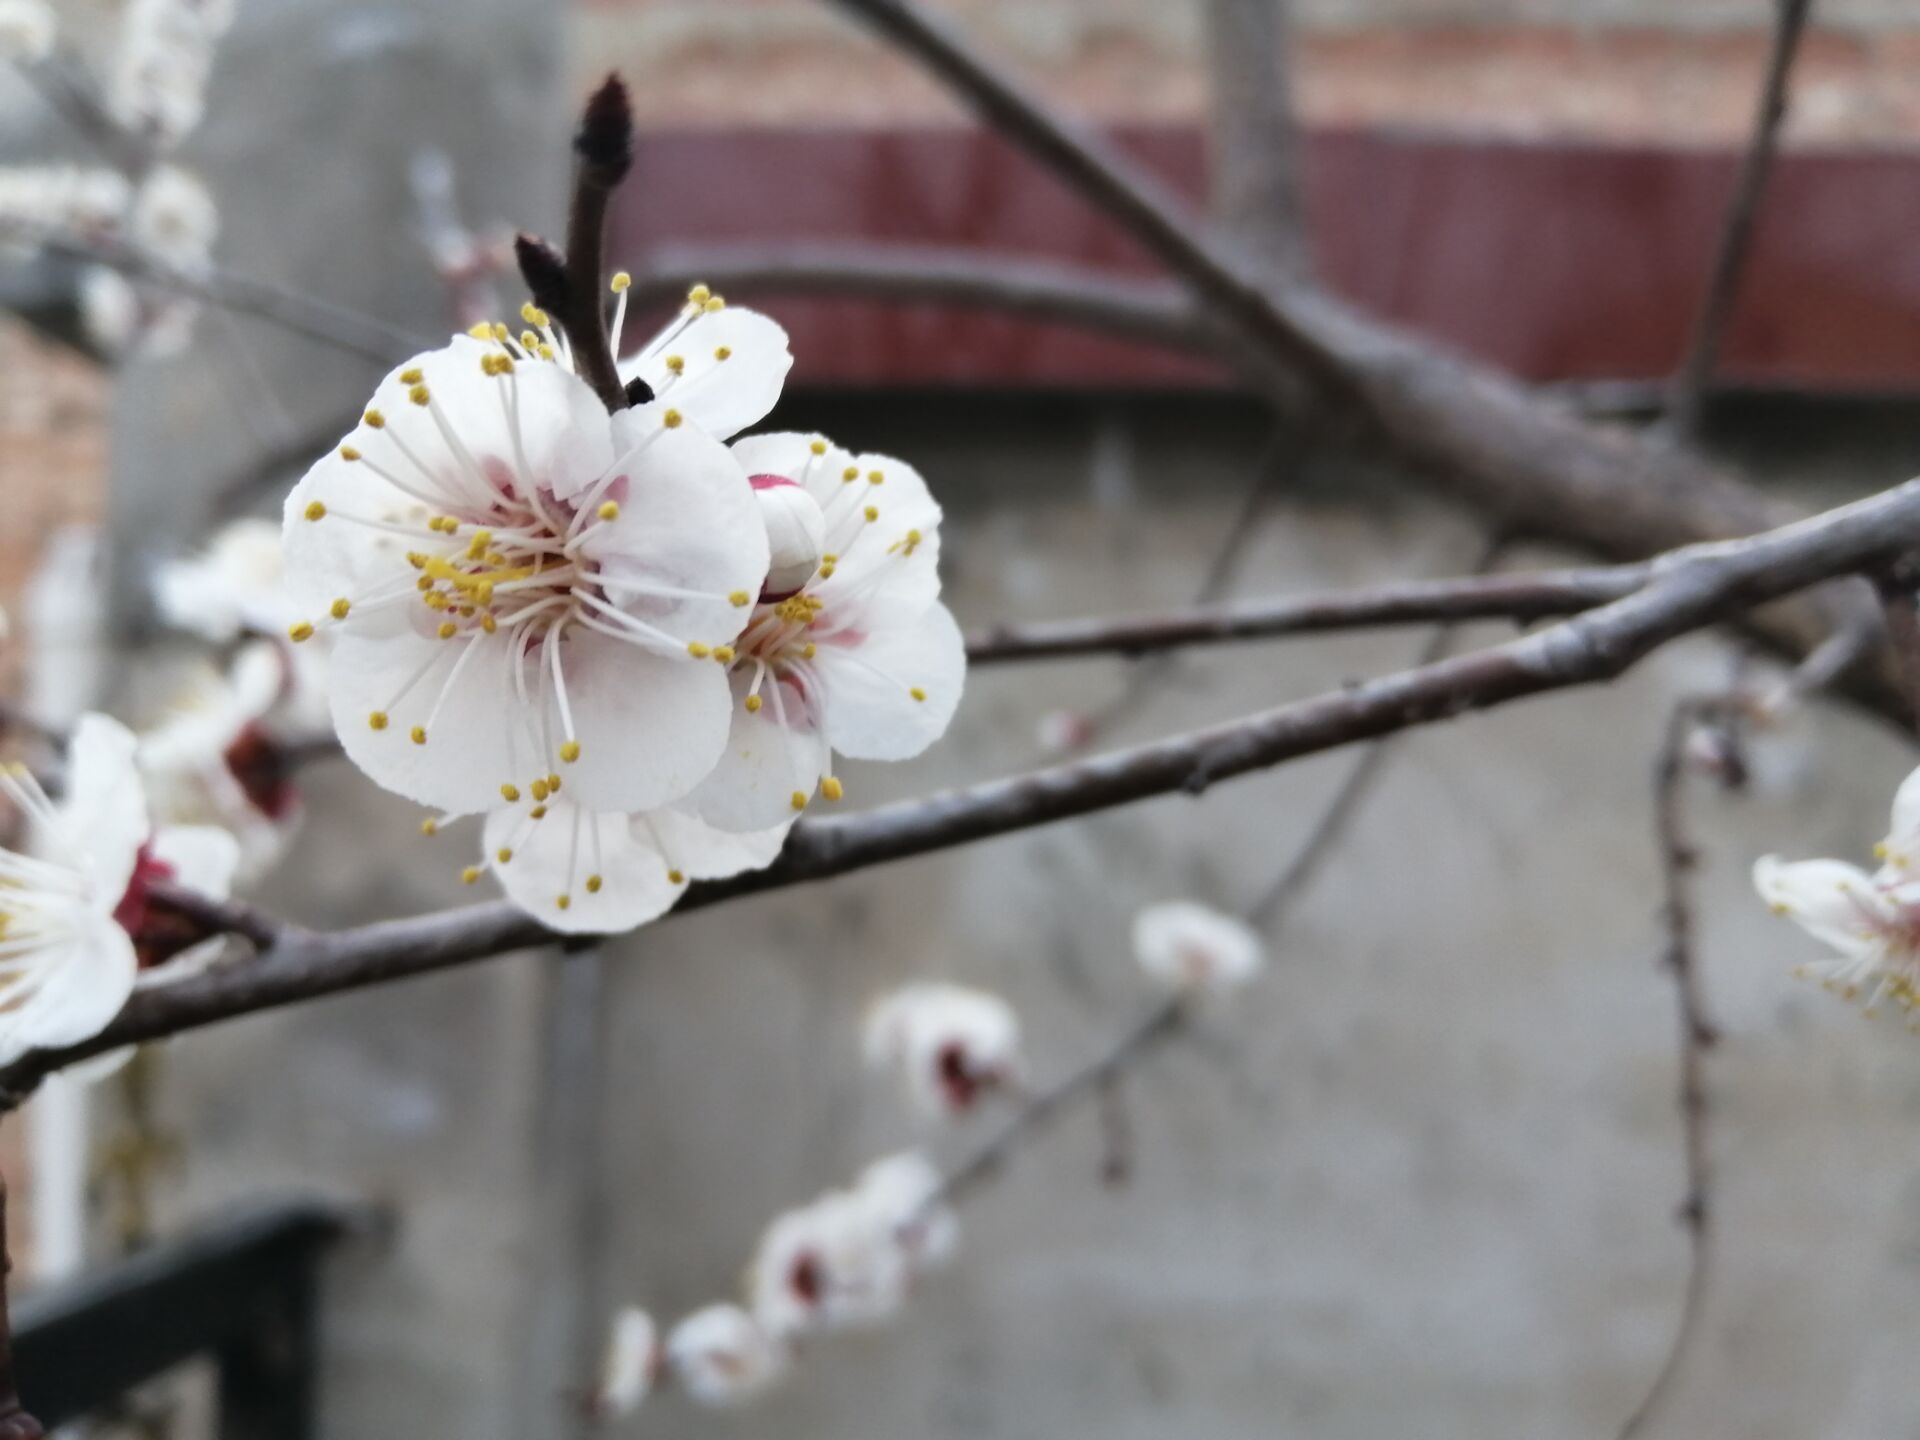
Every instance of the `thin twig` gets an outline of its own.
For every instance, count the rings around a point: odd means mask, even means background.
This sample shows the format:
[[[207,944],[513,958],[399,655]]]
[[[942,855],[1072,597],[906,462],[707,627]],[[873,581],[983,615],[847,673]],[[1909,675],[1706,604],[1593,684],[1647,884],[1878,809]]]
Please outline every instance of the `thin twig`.
[[[1667,419],[1672,431],[1683,438],[1697,434],[1704,402],[1742,281],[1761,204],[1787,108],[1787,89],[1794,61],[1811,7],[1811,0],[1775,0],[1776,17],[1768,60],[1751,133],[1724,217],[1702,302],[1695,318],[1684,358],[1671,386]]]
[[[1688,880],[1698,860],[1683,819],[1686,746],[1694,729],[1729,703],[1723,699],[1681,701],[1671,713],[1655,768],[1655,820],[1664,888],[1663,917],[1668,936],[1662,962],[1674,981],[1678,1035],[1678,1095],[1686,1187],[1679,1215],[1688,1237],[1690,1258],[1680,1314],[1668,1351],[1645,1395],[1620,1429],[1620,1440],[1630,1440],[1644,1431],[1668,1392],[1698,1331],[1711,1278],[1712,1230],[1709,1106],[1704,1071],[1706,1053],[1718,1036],[1707,1015],[1696,951],[1696,923]]]
[[[1914,579],[1905,572],[1905,565],[1880,579],[1879,587],[1885,624],[1893,646],[1899,676],[1917,728],[1920,728],[1920,609],[1916,609],[1916,591]]]
[[[168,881],[155,881],[148,887],[148,897],[154,904],[204,928],[208,936],[234,933],[262,949],[275,943],[288,929],[285,923],[240,900],[219,900]]]
[[[1741,611],[1841,574],[1877,571],[1920,542],[1920,480],[1761,536],[1676,553],[1658,562],[1646,587],[1605,607],[1507,642],[1278,707],[1243,719],[1024,775],[795,827],[782,856],[766,869],[694,888],[677,907],[683,912],[1176,792],[1198,795],[1218,782],[1308,755],[1556,690],[1614,679],[1659,645]],[[103,1051],[326,995],[393,981],[552,940],[538,921],[504,901],[329,933],[286,931],[255,960],[138,993],[105,1031],[78,1045],[33,1054],[0,1072],[0,1092],[21,1096],[44,1074]]]
[[[1118,1072],[1175,1032],[1187,1017],[1185,996],[1177,994],[1160,1001],[1099,1056],[1051,1087],[1034,1095],[994,1136],[946,1176],[941,1186],[925,1201],[925,1208],[961,1201],[997,1174],[1011,1154],[1033,1135],[1042,1131],[1063,1109],[1082,1096],[1097,1094]]]
[[[618,76],[610,76],[587,102],[574,143],[577,160],[568,219],[566,245],[567,307],[562,317],[577,373],[590,384],[610,411],[624,409],[629,401],[611,349],[605,310],[604,244],[610,196],[629,172],[633,157],[633,120],[627,89]]]

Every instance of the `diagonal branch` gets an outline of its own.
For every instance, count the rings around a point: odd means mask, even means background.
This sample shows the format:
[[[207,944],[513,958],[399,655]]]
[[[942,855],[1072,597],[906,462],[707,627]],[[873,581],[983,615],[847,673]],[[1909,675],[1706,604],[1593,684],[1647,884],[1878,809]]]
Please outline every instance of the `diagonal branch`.
[[[1518,639],[1283,706],[1243,719],[1041,771],[796,827],[782,856],[768,869],[693,889],[678,908],[687,911],[1172,793],[1200,794],[1215,783],[1305,756],[1564,688],[1612,680],[1659,644],[1836,575],[1879,571],[1920,542],[1920,479],[1880,495],[1763,535],[1666,556],[1645,588],[1601,608]],[[88,1056],[278,1006],[420,974],[553,939],[537,922],[504,901],[327,934],[285,932],[255,960],[137,994],[105,1031],[82,1044],[32,1055],[0,1072],[0,1090],[18,1097],[49,1072]]]
[[[1671,387],[1667,418],[1674,434],[1691,438],[1699,429],[1703,404],[1739,290],[1787,106],[1788,81],[1813,0],[1774,0],[1777,12],[1770,51],[1752,130],[1725,214],[1703,297],[1688,341],[1686,353]]]

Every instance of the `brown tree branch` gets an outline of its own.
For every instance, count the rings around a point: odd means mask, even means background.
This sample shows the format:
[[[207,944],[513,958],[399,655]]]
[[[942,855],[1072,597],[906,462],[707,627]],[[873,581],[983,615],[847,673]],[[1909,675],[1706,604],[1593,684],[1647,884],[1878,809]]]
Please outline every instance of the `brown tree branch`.
[[[20,1398],[15,1371],[9,1303],[13,1266],[7,1232],[7,1187],[4,1177],[0,1177],[0,1440],[42,1440],[44,1429],[25,1409]]]
[[[610,75],[588,101],[573,145],[577,157],[567,229],[566,250],[566,307],[559,313],[572,348],[575,370],[595,391],[611,412],[626,408],[628,399],[611,350],[606,313],[604,246],[609,200],[630,169],[633,157],[633,119],[625,85],[617,75]]]
[[[1694,548],[1662,559],[1645,587],[1606,606],[1505,643],[1285,705],[1247,718],[1032,773],[796,827],[781,858],[765,870],[696,887],[678,907],[682,912],[1171,793],[1201,794],[1214,783],[1298,758],[1555,690],[1609,680],[1670,639],[1838,575],[1877,572],[1920,543],[1919,479],[1864,501],[1748,539]],[[503,901],[331,933],[285,931],[257,959],[137,994],[104,1032],[79,1045],[33,1054],[0,1073],[0,1089],[17,1098],[47,1073],[87,1056],[270,1008],[412,976],[553,939],[537,922]]]
[[[917,57],[987,120],[1110,216],[1170,267],[1267,368],[1291,367],[1312,383],[1309,416],[1321,423],[1352,424],[1360,436],[1477,508],[1510,533],[1548,536],[1625,560],[1701,541],[1749,534],[1780,522],[1784,513],[1730,474],[1695,455],[1620,431],[1593,426],[1509,379],[1360,316],[1322,293],[1303,286],[1260,289],[1244,264],[1216,252],[1177,203],[1096,135],[1052,112],[913,0],[836,0]],[[1857,595],[1821,594],[1756,617],[1753,628],[1770,646],[1798,659],[1860,610]],[[1906,726],[1909,722],[1884,652],[1848,676],[1846,692]],[[1271,380],[1265,392],[1298,410],[1301,394]]]
[[[1697,435],[1706,394],[1743,278],[1762,199],[1775,155],[1779,131],[1786,115],[1789,77],[1811,7],[1811,0],[1775,0],[1776,14],[1773,36],[1752,130],[1723,220],[1707,282],[1682,361],[1671,385],[1667,417],[1672,432],[1684,438]]]
[[[968,638],[969,663],[981,665],[1104,654],[1137,656],[1170,648],[1398,625],[1500,618],[1522,623],[1587,610],[1622,598],[1644,587],[1654,570],[1650,563],[1622,566],[1394,582],[1365,590],[1324,592],[1128,617],[1104,617],[996,625]]]
[[[1290,33],[1285,0],[1209,0],[1206,13],[1211,94],[1211,184],[1213,213],[1232,241],[1242,247],[1272,282],[1306,270],[1308,255],[1298,183],[1298,149],[1291,104]]]
[[[1655,768],[1655,821],[1664,888],[1663,917],[1668,936],[1662,962],[1674,982],[1678,1031],[1678,1103],[1687,1188],[1678,1214],[1687,1233],[1690,1259],[1679,1319],[1669,1349],[1646,1393],[1620,1429],[1620,1440],[1634,1440],[1655,1416],[1697,1334],[1711,1277],[1711,1167],[1709,1147],[1709,1108],[1704,1075],[1706,1053],[1718,1035],[1707,1016],[1696,952],[1696,924],[1688,880],[1698,859],[1686,832],[1683,811],[1686,746],[1695,727],[1713,720],[1729,702],[1723,699],[1681,701],[1671,713]]]

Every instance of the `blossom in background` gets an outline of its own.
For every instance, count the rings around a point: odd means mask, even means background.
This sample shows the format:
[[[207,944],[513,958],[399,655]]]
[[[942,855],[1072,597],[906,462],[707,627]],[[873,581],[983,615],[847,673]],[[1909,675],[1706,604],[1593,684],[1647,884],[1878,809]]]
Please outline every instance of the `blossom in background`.
[[[871,1163],[856,1181],[853,1193],[879,1232],[898,1246],[911,1279],[946,1266],[957,1250],[959,1241],[959,1219],[941,1197],[945,1184],[944,1177],[923,1154],[908,1150]]]
[[[1863,997],[1869,1014],[1886,998],[1911,1012],[1920,1001],[1920,769],[1903,781],[1894,798],[1889,834],[1874,850],[1881,867],[1871,875],[1843,861],[1822,859],[1789,863],[1769,854],[1756,861],[1752,875],[1759,895],[1778,914],[1789,918],[1836,953],[1832,958],[1803,964],[1794,973],[1821,982],[1850,1001]]]
[[[1093,720],[1082,712],[1065,709],[1053,709],[1044,713],[1036,723],[1035,738],[1042,753],[1056,757],[1072,754],[1085,746],[1093,737],[1096,728]]]
[[[136,738],[116,721],[92,714],[81,717],[69,746],[66,792],[56,805],[22,767],[0,770],[0,789],[20,811],[23,850],[0,849],[0,1045],[0,1063],[11,1063],[31,1049],[75,1044],[100,1032],[122,1008],[143,967],[165,978],[205,958],[199,935],[181,933],[149,904],[150,886],[166,879],[218,896],[225,894],[237,856],[233,837],[207,827],[173,827],[155,831],[150,824],[135,764]]]
[[[1133,924],[1133,943],[1137,961],[1149,976],[1172,989],[1225,993],[1255,978],[1265,966],[1265,948],[1257,933],[1242,920],[1191,901],[1173,901],[1146,907],[1136,914]]]
[[[763,829],[804,808],[817,789],[833,801],[844,793],[832,767],[835,753],[859,759],[896,760],[916,756],[944,734],[959,700],[966,669],[964,642],[950,614],[939,601],[939,508],[914,468],[887,456],[850,454],[817,435],[788,433],[737,440],[732,452],[760,491],[780,490],[787,542],[818,532],[825,547],[818,557],[789,553],[782,560],[796,574],[813,567],[796,592],[762,591],[749,623],[728,651],[733,707],[731,733],[718,766],[688,801],[688,808],[723,829]],[[810,505],[821,511],[818,527],[794,521],[790,510]]]
[[[303,808],[286,756],[286,748],[268,724],[291,680],[279,645],[256,640],[241,648],[225,673],[206,667],[180,696],[170,717],[140,735],[137,758],[154,818],[162,824],[212,824],[232,833],[239,845],[238,883],[251,884],[277,864],[298,828]]]
[[[171,149],[197,128],[204,116],[206,92],[218,45],[235,18],[235,0],[128,0],[105,95],[108,110],[119,123],[160,150]]]
[[[196,176],[176,165],[161,165],[148,174],[133,197],[129,215],[129,237],[147,254],[178,270],[192,272],[206,266],[219,231],[219,211],[208,189]]]
[[[947,983],[914,983],[882,997],[869,1008],[862,1045],[869,1068],[898,1075],[914,1105],[929,1117],[952,1118],[970,1113],[984,1096],[1018,1083],[1021,1071],[1019,1022],[1012,1008],[996,995]]]
[[[894,1317],[904,1301],[911,1273],[905,1252],[873,1206],[852,1191],[830,1191],[804,1206],[777,1216],[763,1235],[749,1271],[750,1310],[761,1326],[777,1338],[788,1339],[813,1332],[872,1328]]]
[[[334,631],[331,711],[349,757],[384,787],[451,815],[487,810],[542,782],[592,811],[637,813],[684,797],[713,768],[726,742],[730,645],[748,621],[767,568],[767,539],[747,477],[725,447],[664,400],[609,414],[592,390],[557,360],[562,342],[546,327],[515,340],[462,337],[399,368],[382,383],[358,428],[296,486],[285,509],[285,549],[290,589],[307,616],[289,633],[302,640],[322,627]]]
[[[617,1312],[611,1326],[597,1387],[590,1406],[594,1419],[619,1419],[635,1413],[648,1396],[660,1358],[659,1339],[656,1325],[646,1311],[628,1305]]]
[[[0,0],[0,60],[18,64],[32,65],[44,60],[52,53],[57,37],[56,19],[50,6],[43,0]]]
[[[780,852],[790,823],[760,832],[727,833],[669,808],[630,814],[591,812],[552,792],[545,779],[533,781],[519,803],[492,811],[483,829],[481,866],[469,867],[462,878],[477,879],[482,867],[493,870],[509,899],[553,929],[567,932],[609,934],[630,930],[670,910],[693,880],[723,878],[768,865]]]
[[[739,1306],[728,1303],[709,1306],[684,1318],[673,1328],[665,1343],[665,1364],[690,1398],[703,1405],[721,1407],[739,1405],[758,1396],[784,1377],[791,1360],[786,1345],[770,1334]]]
[[[83,242],[116,236],[123,226],[132,194],[124,177],[109,169],[64,164],[0,166],[0,244],[17,257],[31,258],[46,240],[68,236]]]
[[[108,355],[166,358],[182,353],[191,342],[202,306],[177,288],[136,283],[118,271],[96,266],[83,273],[80,290],[81,315],[91,341]],[[219,212],[209,192],[197,177],[175,165],[155,166],[131,198],[126,219],[127,239],[144,255],[161,266],[189,277],[207,271],[218,230]]]

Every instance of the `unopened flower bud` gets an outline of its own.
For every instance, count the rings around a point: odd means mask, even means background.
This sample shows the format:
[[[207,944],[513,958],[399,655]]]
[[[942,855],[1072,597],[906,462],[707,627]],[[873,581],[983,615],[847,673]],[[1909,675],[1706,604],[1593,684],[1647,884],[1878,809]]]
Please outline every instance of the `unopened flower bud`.
[[[771,555],[770,568],[759,599],[769,602],[785,599],[797,592],[811,579],[819,567],[825,544],[825,519],[820,507],[808,492],[792,480],[777,475],[759,474],[750,477],[768,534]]]

